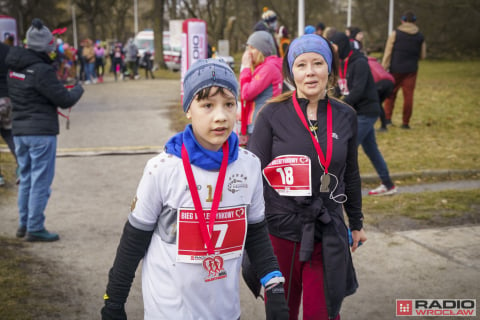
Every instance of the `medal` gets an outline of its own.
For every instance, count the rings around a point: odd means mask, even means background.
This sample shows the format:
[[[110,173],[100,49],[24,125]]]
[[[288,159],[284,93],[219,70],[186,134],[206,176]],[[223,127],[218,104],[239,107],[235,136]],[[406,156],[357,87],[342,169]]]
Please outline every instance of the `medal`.
[[[324,173],[321,177],[320,182],[321,180],[320,192],[329,192],[330,177],[329,175]]]
[[[296,98],[296,92],[294,92],[292,97],[292,101],[297,114],[310,135],[318,156],[319,161],[321,166],[324,170],[324,172],[320,179],[321,184],[320,188],[320,192],[330,192],[329,188],[330,178],[328,169],[332,158],[333,141],[332,134],[333,125],[332,124],[332,108],[329,100],[327,106],[327,122],[326,126],[327,136],[327,143],[326,154],[324,155],[321,148],[319,144],[318,138],[314,130],[313,134],[309,129],[309,127]]]
[[[207,249],[208,254],[201,264],[208,273],[205,282],[221,279],[227,276],[226,272],[223,267],[223,257],[214,255],[214,244],[212,243],[213,231],[218,209],[225,178],[228,161],[229,143],[228,145],[228,140],[222,145],[223,156],[213,200],[209,220],[208,227],[204,215],[204,214],[190,163],[188,153],[184,144],[182,147],[182,159],[187,179],[199,224],[203,241]]]
[[[222,257],[220,256],[208,256],[204,259],[202,264],[204,268],[208,273],[207,277],[205,278],[205,282],[208,282],[221,279],[227,277],[227,273],[223,267],[224,261]]]

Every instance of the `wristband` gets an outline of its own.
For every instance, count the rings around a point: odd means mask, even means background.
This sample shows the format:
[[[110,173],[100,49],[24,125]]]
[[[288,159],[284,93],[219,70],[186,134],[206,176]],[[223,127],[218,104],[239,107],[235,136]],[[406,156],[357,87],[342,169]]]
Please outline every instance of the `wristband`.
[[[285,279],[282,275],[282,277],[276,277],[272,278],[266,283],[265,288],[267,290],[281,283],[281,284],[285,283]]]
[[[272,278],[277,277],[282,277],[283,279],[283,276],[281,272],[277,270],[278,271],[273,271],[269,273],[262,278],[260,280],[261,284],[265,287],[266,285]]]

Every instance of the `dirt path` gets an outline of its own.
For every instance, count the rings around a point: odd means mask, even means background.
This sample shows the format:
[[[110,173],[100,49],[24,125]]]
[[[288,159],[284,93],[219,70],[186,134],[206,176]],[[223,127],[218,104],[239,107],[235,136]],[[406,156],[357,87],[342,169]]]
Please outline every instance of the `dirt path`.
[[[98,320],[106,283],[108,270],[112,263],[118,241],[129,211],[129,207],[146,161],[154,155],[147,153],[153,150],[159,150],[173,133],[169,128],[167,114],[168,108],[177,104],[180,89],[178,81],[156,80],[141,80],[128,82],[112,82],[86,87],[86,92],[80,103],[72,110],[70,130],[65,130],[64,120],[58,142],[60,149],[52,194],[47,210],[46,228],[60,233],[61,240],[54,243],[33,243],[27,245],[27,250],[60,268],[59,289],[67,295],[70,302],[62,319]],[[346,299],[342,312],[342,320],[365,319],[391,319],[395,317],[395,299],[406,298],[478,298],[480,283],[480,256],[478,246],[480,239],[480,226],[458,228],[387,233],[370,228],[368,241],[354,256],[360,284],[358,293]],[[14,198],[1,208],[0,235],[13,236],[17,225],[17,210]],[[264,319],[262,301],[256,301],[242,286],[242,320]],[[139,268],[127,305],[129,319],[143,319],[140,273]],[[123,155],[91,156],[91,153],[119,153]]]

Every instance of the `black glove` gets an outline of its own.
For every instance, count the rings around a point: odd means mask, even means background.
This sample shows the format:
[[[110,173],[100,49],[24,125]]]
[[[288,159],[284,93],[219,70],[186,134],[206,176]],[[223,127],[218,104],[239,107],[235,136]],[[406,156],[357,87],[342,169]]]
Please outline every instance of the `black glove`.
[[[266,307],[265,305],[266,313],[266,320],[289,320],[289,309],[286,302],[284,288],[283,283],[279,283],[265,289],[266,301]]]
[[[124,305],[112,302],[108,300],[105,300],[105,304],[103,308],[101,310],[102,320],[127,320],[127,316],[124,307]]]

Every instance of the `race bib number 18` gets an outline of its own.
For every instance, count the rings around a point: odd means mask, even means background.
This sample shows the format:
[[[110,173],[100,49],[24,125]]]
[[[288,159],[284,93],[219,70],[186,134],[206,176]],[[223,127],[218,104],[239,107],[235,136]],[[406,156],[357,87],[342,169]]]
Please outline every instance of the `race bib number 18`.
[[[282,196],[312,196],[311,187],[311,162],[309,157],[304,155],[284,155],[275,158],[272,162],[263,169],[263,174],[270,186]]]

